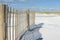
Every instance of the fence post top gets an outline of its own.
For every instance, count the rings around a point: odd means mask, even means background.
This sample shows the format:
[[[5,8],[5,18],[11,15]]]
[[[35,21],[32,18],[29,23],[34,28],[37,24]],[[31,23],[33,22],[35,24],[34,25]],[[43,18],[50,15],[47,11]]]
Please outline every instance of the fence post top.
[[[0,4],[1,5],[7,6],[7,4]]]

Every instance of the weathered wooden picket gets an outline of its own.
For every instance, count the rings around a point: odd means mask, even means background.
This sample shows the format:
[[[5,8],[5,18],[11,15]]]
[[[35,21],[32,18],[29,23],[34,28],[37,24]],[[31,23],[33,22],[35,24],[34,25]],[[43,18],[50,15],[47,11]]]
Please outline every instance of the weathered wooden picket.
[[[15,9],[8,6],[9,5],[1,4],[0,7],[1,8],[0,11],[0,40],[19,40],[20,36],[27,30],[28,30],[29,26],[34,24],[35,22],[35,17],[34,12],[32,13],[28,11],[23,11],[13,10]]]

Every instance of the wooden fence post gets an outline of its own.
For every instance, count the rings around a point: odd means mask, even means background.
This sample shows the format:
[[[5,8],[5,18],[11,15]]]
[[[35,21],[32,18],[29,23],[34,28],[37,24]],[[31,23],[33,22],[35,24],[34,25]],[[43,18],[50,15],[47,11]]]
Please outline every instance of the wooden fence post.
[[[6,5],[4,4],[0,4],[0,40],[5,40],[5,27],[4,22],[5,18],[4,20],[5,16],[4,18],[5,14],[4,16],[6,9]]]

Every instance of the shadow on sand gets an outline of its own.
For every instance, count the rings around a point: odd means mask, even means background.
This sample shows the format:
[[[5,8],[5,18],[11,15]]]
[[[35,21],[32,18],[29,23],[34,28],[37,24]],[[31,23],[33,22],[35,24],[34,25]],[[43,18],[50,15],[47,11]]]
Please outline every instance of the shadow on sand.
[[[39,31],[41,27],[42,29],[42,27],[44,23],[39,23],[41,24],[35,25],[30,26],[29,30],[28,30],[21,36],[19,40],[42,40],[43,38],[42,39],[42,35]]]

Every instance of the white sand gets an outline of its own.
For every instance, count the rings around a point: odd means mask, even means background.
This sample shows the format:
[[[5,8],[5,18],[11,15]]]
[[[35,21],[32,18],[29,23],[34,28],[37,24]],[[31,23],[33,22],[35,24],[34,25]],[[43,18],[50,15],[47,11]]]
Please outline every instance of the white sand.
[[[43,39],[44,40],[60,40],[60,16],[54,15],[55,14],[49,15],[44,14],[46,15],[44,15],[36,14],[35,21],[36,24],[43,23],[44,23],[43,28],[42,28],[39,30],[42,35]],[[39,18],[39,16],[40,16],[40,17]],[[52,17],[51,18],[51,16],[52,16]],[[53,16],[54,16],[54,17],[53,18]]]

